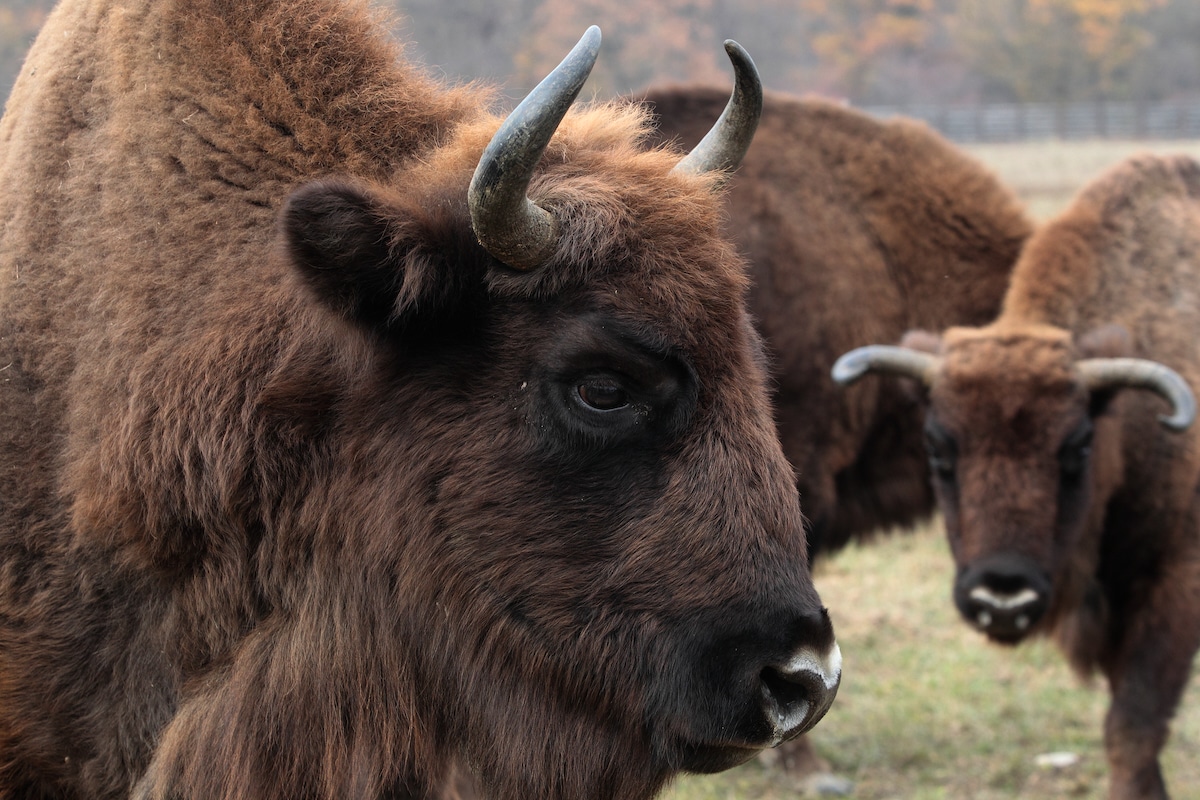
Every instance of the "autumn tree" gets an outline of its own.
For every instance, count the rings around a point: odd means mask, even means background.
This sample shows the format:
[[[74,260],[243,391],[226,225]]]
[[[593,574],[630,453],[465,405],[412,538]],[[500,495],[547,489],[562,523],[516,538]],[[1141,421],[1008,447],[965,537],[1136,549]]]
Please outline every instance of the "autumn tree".
[[[895,63],[898,57],[915,54],[929,46],[939,25],[934,0],[799,0],[799,12],[808,17],[812,48],[820,60],[818,84],[857,100],[867,99],[880,71]]]
[[[1140,99],[1150,101],[1172,98],[1200,97],[1200,4],[1194,0],[1174,0],[1158,7],[1148,15],[1147,28],[1153,41],[1133,64],[1131,80],[1134,96]]]
[[[724,38],[714,30],[712,22],[715,0],[658,0],[652,3],[616,2],[612,0],[582,0],[570,3],[547,0],[537,11],[517,54],[516,75],[523,85],[531,86],[560,60],[590,24],[600,24],[603,32],[603,57],[598,61],[588,89],[603,96],[635,91],[657,81],[729,82],[727,60],[719,45]]]
[[[1026,102],[1101,99],[1196,99],[1200,91],[1200,1],[1191,0],[572,0],[367,0],[396,11],[398,37],[409,43],[407,55],[453,80],[481,79],[499,84],[515,102],[560,60],[589,24],[599,24],[604,33],[603,49],[585,96],[610,97],[670,81],[730,85],[731,72],[720,45],[724,38],[736,38],[753,55],[768,88],[799,94],[812,91],[846,98],[854,103],[896,105],[974,101]],[[55,0],[0,0],[0,96],[6,96],[28,47]]]
[[[1154,42],[1147,28],[1148,15],[1167,0],[962,0],[947,22],[965,66],[979,76],[985,96],[1016,101],[1055,101],[1093,99],[1124,99],[1134,94],[1133,69]]]

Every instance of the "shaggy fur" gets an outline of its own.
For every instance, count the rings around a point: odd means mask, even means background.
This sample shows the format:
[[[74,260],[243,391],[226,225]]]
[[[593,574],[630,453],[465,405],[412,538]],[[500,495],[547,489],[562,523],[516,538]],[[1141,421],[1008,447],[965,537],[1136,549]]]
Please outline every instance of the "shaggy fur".
[[[799,506],[773,424],[760,346],[744,308],[744,265],[719,234],[721,206],[710,179],[668,174],[679,154],[644,148],[645,118],[637,109],[601,107],[567,116],[529,189],[565,231],[552,262],[532,273],[513,273],[482,252],[471,232],[464,196],[477,159],[499,123],[479,89],[441,86],[409,68],[364,5],[323,0],[64,0],[37,40],[0,124],[0,697],[0,796],[8,798],[394,798],[435,796],[458,759],[494,798],[646,798],[678,769],[717,769],[749,757],[770,738],[761,718],[759,674],[803,647],[828,652],[833,633],[809,578]],[[607,415],[580,401],[583,391],[609,396],[630,401]]]
[[[910,328],[940,329],[953,324],[981,324],[995,317],[1020,247],[1032,228],[1014,195],[985,168],[922,124],[902,119],[885,123],[836,103],[768,93],[755,141],[731,182],[727,206],[729,234],[752,265],[751,308],[772,355],[778,423],[785,453],[795,468],[812,552],[832,550],[882,529],[909,526],[931,514],[934,507],[919,430],[920,408],[907,393],[885,382],[869,382],[847,391],[832,382],[828,371],[840,353],[869,342],[896,341]],[[724,103],[718,90],[682,88],[651,91],[645,98],[658,117],[658,137],[691,146],[706,132],[704,121]]]
[[[1158,758],[1200,639],[1200,428],[1177,434],[1158,424],[1164,401],[1147,391],[1086,392],[1074,364],[1079,358],[1135,356],[1166,364],[1199,388],[1200,284],[1200,166],[1190,159],[1145,156],[1121,164],[1083,190],[1068,209],[1033,235],[1019,258],[1000,318],[984,328],[952,328],[930,346],[944,358],[931,384],[928,430],[935,440],[933,457],[949,466],[935,482],[960,575],[982,560],[1010,553],[1033,565],[1050,580],[1049,605],[1037,629],[1054,634],[1074,667],[1084,673],[1098,669],[1107,677],[1113,697],[1104,728],[1114,799],[1166,798]],[[1078,446],[1078,431],[1092,429],[1090,445]]]
[[[867,381],[849,390],[834,385],[829,370],[841,352],[874,341],[898,341],[908,328],[985,323],[997,314],[1012,266],[1031,227],[1014,196],[983,167],[921,124],[903,120],[882,122],[832,102],[767,93],[756,139],[730,184],[727,231],[752,264],[751,308],[772,355],[778,426],[785,453],[792,464],[808,527],[810,555],[832,550],[883,529],[907,527],[931,515],[935,506],[920,430],[921,408],[913,394],[892,382]],[[716,89],[682,88],[650,91],[644,98],[658,115],[658,137],[691,146],[706,132],[705,123],[725,101]],[[779,748],[781,766],[796,776],[829,769],[804,738]]]

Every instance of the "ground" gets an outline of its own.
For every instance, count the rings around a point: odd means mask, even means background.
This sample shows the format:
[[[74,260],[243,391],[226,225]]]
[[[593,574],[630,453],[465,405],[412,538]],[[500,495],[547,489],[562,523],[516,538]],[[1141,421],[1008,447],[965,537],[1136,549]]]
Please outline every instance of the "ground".
[[[854,780],[854,800],[1099,800],[1105,796],[1107,773],[1101,741],[1101,726],[1108,699],[1103,681],[1082,685],[1049,641],[1035,641],[1017,648],[995,647],[960,621],[949,597],[953,566],[939,524],[914,532],[886,535],[869,544],[852,547],[817,566],[817,585],[832,614],[845,659],[843,684],[832,710],[813,732],[815,744],[840,774]],[[721,775],[683,778],[664,796],[668,800],[782,800],[802,793],[757,761]],[[1200,798],[1200,678],[1193,678],[1162,759],[1173,798]]]

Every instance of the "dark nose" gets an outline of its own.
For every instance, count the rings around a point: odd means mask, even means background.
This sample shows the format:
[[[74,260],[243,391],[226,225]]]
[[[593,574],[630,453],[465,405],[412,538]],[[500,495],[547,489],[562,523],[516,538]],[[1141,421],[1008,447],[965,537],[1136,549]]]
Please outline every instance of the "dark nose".
[[[1021,556],[1003,554],[978,560],[961,572],[955,586],[955,600],[960,612],[966,620],[993,639],[1003,642],[1016,642],[1028,635],[1042,618],[1048,606],[1050,591],[1050,583],[1045,573],[1033,562]]]
[[[828,614],[820,605],[813,609],[811,597],[771,606],[764,603],[718,606],[688,620],[694,634],[686,639],[688,646],[680,653],[688,667],[665,672],[684,679],[684,685],[667,680],[663,685],[684,731],[683,769],[695,772],[709,772],[727,769],[752,757],[755,752],[795,737],[815,726],[831,707],[841,682],[842,659]]]
[[[834,641],[826,648],[807,646],[799,648],[785,662],[766,666],[760,674],[764,712],[773,729],[772,746],[797,736],[814,726],[825,714],[832,704],[840,684],[842,659],[839,645]]]
[[[841,681],[842,658],[827,611],[822,608],[797,612],[793,608],[772,609],[754,606],[742,608],[723,608],[695,620],[699,650],[687,656],[694,669],[680,674],[693,676],[686,716],[693,718],[696,742],[725,742],[752,749],[774,746],[815,726],[832,705]]]

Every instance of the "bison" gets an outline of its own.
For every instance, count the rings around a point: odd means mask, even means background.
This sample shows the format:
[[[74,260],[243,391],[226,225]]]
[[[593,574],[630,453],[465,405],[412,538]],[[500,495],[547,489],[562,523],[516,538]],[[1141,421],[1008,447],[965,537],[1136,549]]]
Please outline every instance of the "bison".
[[[752,265],[751,309],[771,354],[778,427],[785,454],[794,466],[802,506],[811,523],[807,542],[813,555],[832,551],[881,529],[908,527],[933,515],[935,504],[920,435],[921,406],[900,387],[880,381],[846,394],[828,375],[837,357],[848,349],[877,341],[897,341],[907,329],[985,324],[998,313],[1013,263],[1032,226],[1015,196],[980,164],[922,124],[902,119],[884,122],[831,101],[767,93],[756,137],[732,181],[727,197],[728,232]],[[694,146],[725,101],[723,92],[701,86],[654,89],[638,97],[657,112],[657,137]],[[829,769],[803,738],[780,750],[785,768],[797,777]]]
[[[442,85],[406,62],[366,3],[308,0],[62,0],[33,47],[0,123],[0,715],[0,796],[16,798],[394,798],[435,796],[463,763],[492,798],[644,798],[680,770],[719,771],[810,728],[829,708],[840,680],[840,653],[809,573],[800,509],[772,419],[763,348],[745,308],[746,266],[720,231],[721,183],[749,143],[761,97],[750,59],[730,44],[740,86],[706,143],[689,153],[645,146],[648,115],[618,103],[569,110],[598,53],[596,29],[503,121],[481,87]]]
[[[929,395],[923,430],[936,492],[957,568],[952,597],[963,617],[995,642],[1015,644],[1038,632],[1053,633],[1072,666],[1084,674],[1098,670],[1106,677],[1113,697],[1104,726],[1112,798],[1166,798],[1158,757],[1200,641],[1200,433],[1188,428],[1196,415],[1192,389],[1200,380],[1200,294],[1200,165],[1188,158],[1145,156],[1120,164],[1082,190],[1068,209],[1036,232],[1022,251],[999,317],[984,327],[952,327],[939,336],[914,330],[899,347],[870,346],[847,353],[834,368],[835,379],[850,384],[870,371],[912,377]],[[1154,419],[1163,397],[1171,413]]]
[[[935,509],[920,437],[911,432],[922,411],[907,393],[882,382],[846,396],[828,374],[838,356],[857,345],[896,340],[908,329],[984,324],[998,313],[1012,266],[1032,227],[1018,199],[989,170],[921,123],[903,118],[884,122],[832,101],[767,92],[754,142],[730,184],[726,202],[727,231],[751,264],[750,308],[770,351],[778,427],[784,451],[795,468],[798,489],[809,524],[808,545],[813,553],[832,551],[880,529],[906,527],[929,517]],[[656,136],[691,147],[705,134],[705,121],[719,113],[726,96],[713,88],[680,87],[649,91],[641,98],[656,112]]]

